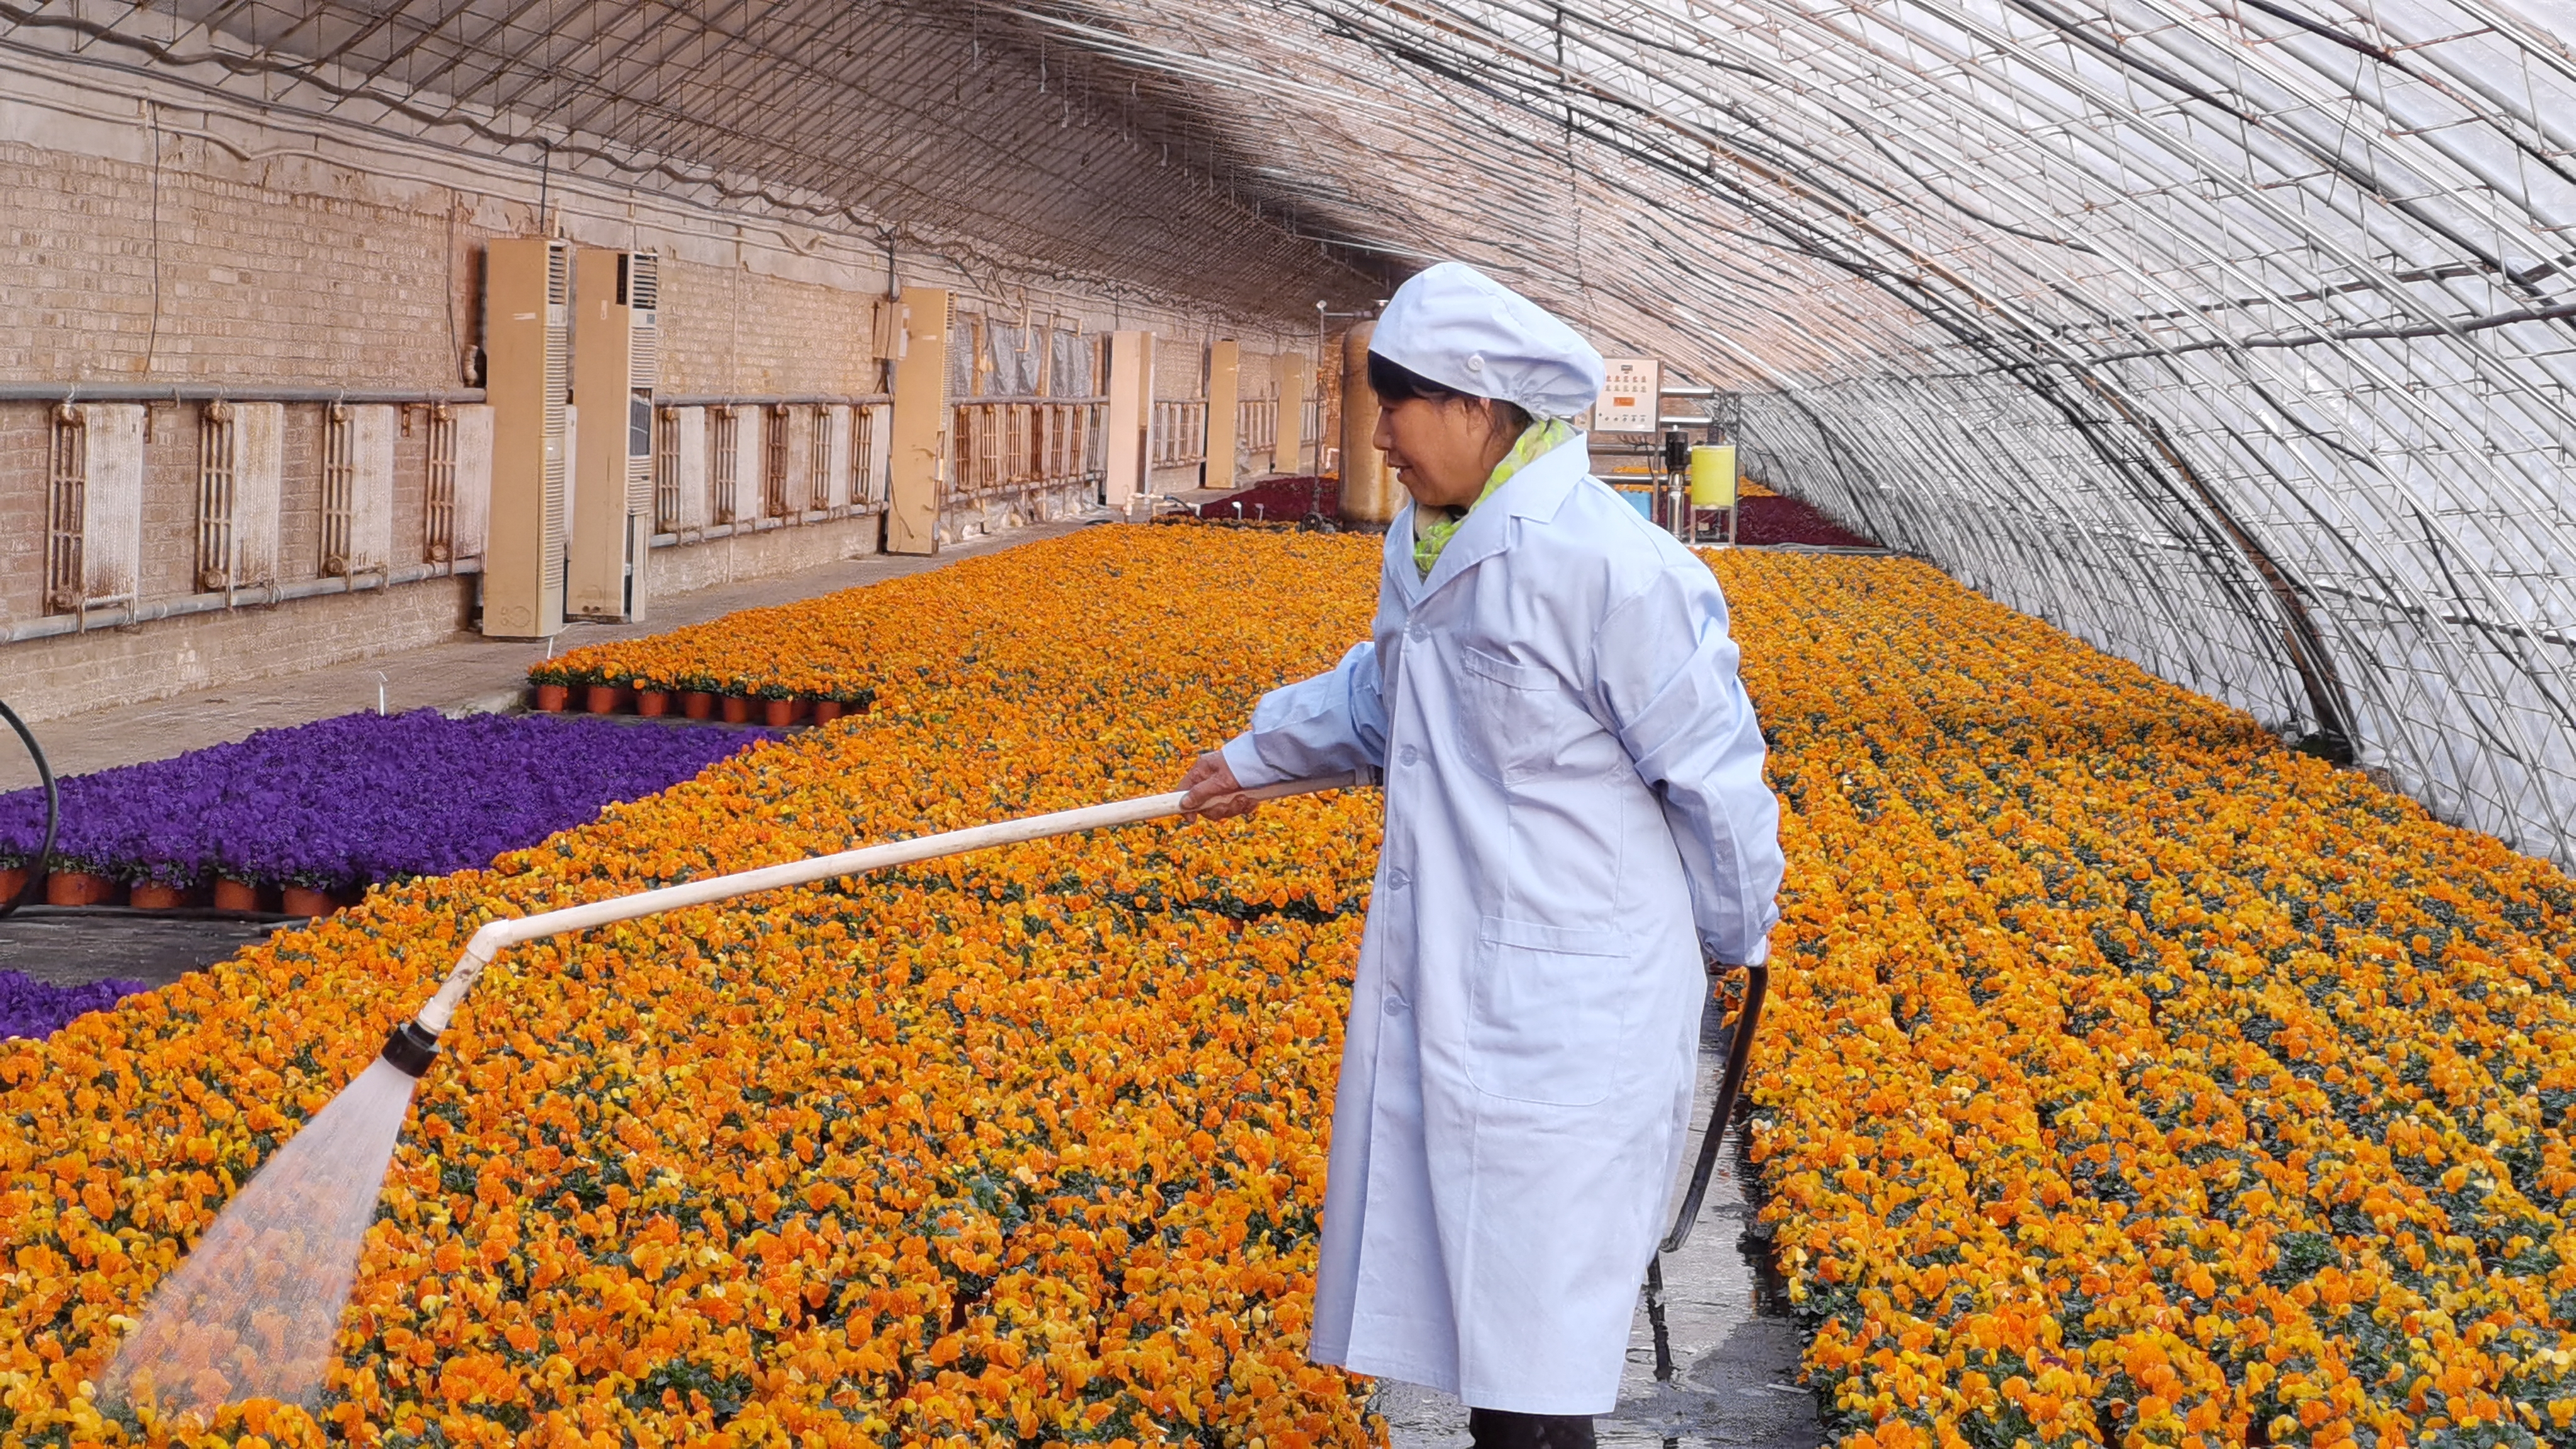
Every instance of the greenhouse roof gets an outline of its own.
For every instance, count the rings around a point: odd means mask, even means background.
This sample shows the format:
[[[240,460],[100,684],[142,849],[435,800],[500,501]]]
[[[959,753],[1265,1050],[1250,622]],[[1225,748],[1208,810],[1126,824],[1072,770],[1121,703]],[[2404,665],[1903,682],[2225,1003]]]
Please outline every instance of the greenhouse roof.
[[[2561,0],[1185,0],[989,0],[946,6],[576,0],[0,1],[7,43],[151,69],[322,113],[671,187],[943,250],[995,275],[1099,278],[1287,322],[1367,302],[1425,258],[1462,257],[1559,309],[1609,349],[1652,355],[1712,388],[1758,476],[2167,676],[2392,774],[2440,814],[2576,862],[2576,238],[2576,8]]]

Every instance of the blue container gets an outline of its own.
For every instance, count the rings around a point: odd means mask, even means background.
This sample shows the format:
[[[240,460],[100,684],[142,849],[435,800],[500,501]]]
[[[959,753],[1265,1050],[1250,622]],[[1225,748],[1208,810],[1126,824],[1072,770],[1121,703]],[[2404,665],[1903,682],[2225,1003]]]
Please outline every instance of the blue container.
[[[1635,509],[1650,525],[1655,519],[1655,495],[1651,489],[1615,488],[1616,492]]]

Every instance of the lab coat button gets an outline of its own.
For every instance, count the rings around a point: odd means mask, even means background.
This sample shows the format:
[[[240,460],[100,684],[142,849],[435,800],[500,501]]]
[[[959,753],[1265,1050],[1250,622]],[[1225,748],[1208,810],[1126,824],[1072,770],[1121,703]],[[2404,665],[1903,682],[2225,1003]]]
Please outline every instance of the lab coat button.
[[[1401,868],[1396,868],[1391,871],[1388,878],[1390,887],[1394,889],[1404,889],[1409,885],[1410,879],[1409,874]]]
[[[1419,758],[1418,750],[1414,747],[1408,745],[1400,751],[1399,758],[1401,764],[1407,766],[1415,765]]]
[[[1392,1017],[1402,1015],[1406,1009],[1406,1005],[1401,998],[1391,994],[1384,998],[1383,1006],[1384,1014]]]

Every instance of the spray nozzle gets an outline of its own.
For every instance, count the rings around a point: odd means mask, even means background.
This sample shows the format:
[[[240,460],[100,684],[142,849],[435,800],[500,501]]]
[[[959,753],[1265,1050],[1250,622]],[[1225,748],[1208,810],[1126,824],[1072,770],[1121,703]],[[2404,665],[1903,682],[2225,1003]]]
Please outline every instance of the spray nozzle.
[[[402,1022],[389,1033],[381,1053],[384,1060],[415,1079],[424,1076],[438,1054],[438,1035],[415,1019]]]

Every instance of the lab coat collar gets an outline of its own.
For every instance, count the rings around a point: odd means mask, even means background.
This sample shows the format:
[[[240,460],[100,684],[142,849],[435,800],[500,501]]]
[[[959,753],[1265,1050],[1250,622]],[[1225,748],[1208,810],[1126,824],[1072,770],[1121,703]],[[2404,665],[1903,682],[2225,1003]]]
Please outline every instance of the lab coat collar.
[[[1552,520],[1578,482],[1588,474],[1588,436],[1578,431],[1566,442],[1524,465],[1489,499],[1471,511],[1448,541],[1428,578],[1422,580],[1416,598],[1427,597],[1462,572],[1509,546],[1512,519]]]

